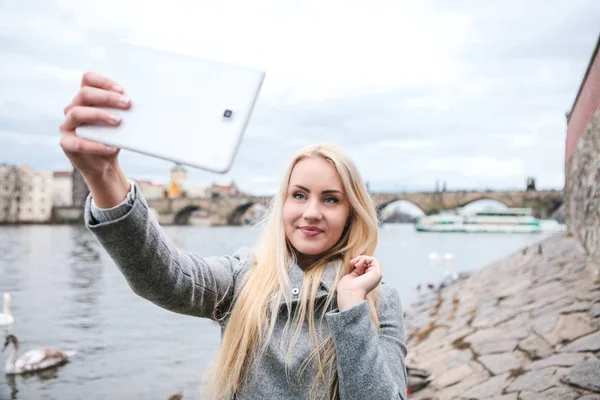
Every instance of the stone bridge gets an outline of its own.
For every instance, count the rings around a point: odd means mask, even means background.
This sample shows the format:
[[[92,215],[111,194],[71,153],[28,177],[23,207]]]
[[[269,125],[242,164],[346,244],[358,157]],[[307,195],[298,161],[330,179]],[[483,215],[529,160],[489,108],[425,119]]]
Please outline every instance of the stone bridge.
[[[426,214],[431,214],[446,209],[461,207],[478,200],[496,200],[510,207],[525,207],[532,208],[536,216],[544,218],[551,215],[563,204],[563,192],[559,190],[532,190],[528,191],[455,191],[433,192],[379,193],[372,194],[378,210],[382,210],[391,203],[402,200],[408,201],[416,205]],[[252,205],[259,204],[268,205],[271,197],[239,196],[237,197],[222,197],[214,199],[190,198],[147,200],[149,204],[161,224],[187,224],[191,213],[198,210],[203,211],[208,215],[206,223],[212,225],[238,225],[242,223],[245,213]]]
[[[535,215],[542,218],[546,218],[556,211],[563,204],[563,192],[558,190],[532,190],[528,191],[455,191],[437,192],[405,193],[374,193],[373,197],[380,211],[390,204],[396,201],[403,200],[409,201],[419,207],[426,214],[430,214],[435,213],[441,210],[454,209],[458,207],[462,207],[472,202],[479,200],[495,200],[500,202],[509,207],[521,207],[532,208]]]

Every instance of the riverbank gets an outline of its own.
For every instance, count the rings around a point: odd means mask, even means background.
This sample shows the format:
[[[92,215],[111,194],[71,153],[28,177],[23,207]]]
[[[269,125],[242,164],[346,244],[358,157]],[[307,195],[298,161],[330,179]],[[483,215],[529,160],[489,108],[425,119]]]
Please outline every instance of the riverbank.
[[[597,267],[574,239],[561,235],[557,235],[524,249],[469,275],[438,291],[422,297],[406,309],[406,325],[409,365],[426,369],[433,374],[433,379],[427,387],[411,395],[411,399],[419,400],[482,399],[507,400],[551,399],[570,400],[600,400],[600,284],[597,280]]]

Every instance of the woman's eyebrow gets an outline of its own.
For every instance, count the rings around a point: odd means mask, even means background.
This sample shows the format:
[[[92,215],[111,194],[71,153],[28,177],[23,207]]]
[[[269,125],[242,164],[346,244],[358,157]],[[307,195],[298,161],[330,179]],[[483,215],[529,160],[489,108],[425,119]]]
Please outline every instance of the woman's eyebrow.
[[[329,189],[328,190],[324,190],[320,193],[324,194],[335,193],[343,194],[343,192],[339,190],[335,189]],[[292,185],[294,186],[309,193],[310,193],[310,189],[300,185]]]

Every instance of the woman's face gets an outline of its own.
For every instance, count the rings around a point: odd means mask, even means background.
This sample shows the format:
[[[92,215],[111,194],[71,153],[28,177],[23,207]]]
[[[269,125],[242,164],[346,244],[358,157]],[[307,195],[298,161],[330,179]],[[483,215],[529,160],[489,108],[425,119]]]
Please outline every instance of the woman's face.
[[[332,248],[339,240],[343,232],[349,217],[350,209],[349,201],[346,197],[340,177],[335,168],[330,162],[320,157],[302,159],[293,167],[284,204],[283,216],[286,236],[292,245],[301,255],[312,256],[320,254]]]

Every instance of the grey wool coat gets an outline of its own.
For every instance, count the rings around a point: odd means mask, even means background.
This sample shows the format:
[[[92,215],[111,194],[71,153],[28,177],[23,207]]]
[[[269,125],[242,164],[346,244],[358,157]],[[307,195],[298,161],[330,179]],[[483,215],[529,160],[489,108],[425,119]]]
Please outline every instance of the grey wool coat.
[[[134,293],[170,311],[214,320],[219,311],[227,309],[233,296],[240,287],[241,279],[251,266],[248,252],[240,251],[232,255],[201,257],[175,247],[152,216],[141,191],[132,181],[130,193],[123,203],[111,209],[98,209],[89,196],[85,206],[85,223],[120,269]],[[379,333],[372,321],[366,301],[344,311],[339,311],[336,304],[328,311],[321,325],[318,314],[315,322],[321,339],[331,334],[337,355],[337,369],[339,380],[339,395],[342,400],[371,400],[406,399],[406,350],[402,304],[397,291],[382,283],[378,314],[381,328]],[[287,322],[287,307],[282,307],[271,343],[265,355],[252,366],[249,377],[236,394],[238,400],[291,399],[305,399],[310,396],[310,379],[294,380],[302,363],[312,350],[306,322],[294,350],[290,374],[285,371],[286,351],[281,351],[284,327]],[[303,271],[296,265],[289,265],[289,272],[292,285],[292,311],[302,289]],[[322,301],[332,289],[335,272],[333,263],[325,269],[317,296]],[[311,379],[316,368],[310,364],[306,372]],[[226,318],[219,323],[224,330]]]

